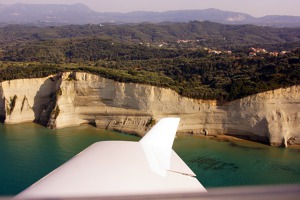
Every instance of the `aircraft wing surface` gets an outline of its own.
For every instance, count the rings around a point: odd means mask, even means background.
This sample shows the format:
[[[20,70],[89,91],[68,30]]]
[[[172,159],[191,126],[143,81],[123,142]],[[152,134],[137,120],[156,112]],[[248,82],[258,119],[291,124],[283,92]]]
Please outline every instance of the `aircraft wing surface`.
[[[183,193],[192,192],[206,192],[205,188],[198,181],[192,171],[176,153],[171,149],[179,122],[179,118],[164,118],[155,125],[140,142],[110,141],[95,143],[52,172],[15,197],[21,199],[46,198],[102,197],[109,196],[123,196],[142,195],[165,194]],[[159,135],[165,135],[160,138]]]

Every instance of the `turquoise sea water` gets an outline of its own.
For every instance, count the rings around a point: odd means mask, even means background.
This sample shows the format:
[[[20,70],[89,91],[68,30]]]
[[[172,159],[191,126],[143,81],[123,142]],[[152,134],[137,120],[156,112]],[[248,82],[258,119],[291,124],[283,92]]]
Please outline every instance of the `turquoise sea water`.
[[[272,147],[256,143],[236,141],[232,142],[224,142],[193,136],[180,136],[176,138],[173,148],[196,174],[200,182],[207,188],[243,185],[278,184],[287,184],[300,183],[300,149],[288,149]],[[83,126],[58,130],[50,130],[32,123],[27,123],[16,125],[4,125],[0,124],[0,196],[7,195],[15,195],[56,168],[93,143],[98,141],[109,140],[125,140],[138,141],[140,138],[110,131],[103,130],[88,126]]]

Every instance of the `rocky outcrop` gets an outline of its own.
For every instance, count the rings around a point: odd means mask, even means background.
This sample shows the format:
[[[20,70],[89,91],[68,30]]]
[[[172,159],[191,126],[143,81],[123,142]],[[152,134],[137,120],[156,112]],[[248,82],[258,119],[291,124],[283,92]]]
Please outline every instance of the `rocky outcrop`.
[[[165,116],[179,116],[183,118],[179,131],[183,132],[193,130],[199,126],[199,122],[192,117],[198,115],[205,118],[206,112],[216,112],[211,118],[208,113],[207,119],[203,123],[209,123],[210,119],[215,117],[219,111],[215,111],[216,101],[200,101],[182,97],[172,90],[163,88],[139,84],[127,83],[120,83],[94,75],[83,73],[65,73],[62,77],[62,83],[60,87],[61,93],[57,100],[57,108],[59,108],[59,114],[56,119],[51,121],[52,128],[59,128],[87,123],[94,124],[97,126],[129,131],[129,130],[143,134],[147,128],[145,122],[153,118],[158,119]],[[138,124],[138,126],[133,127],[132,124]],[[223,111],[223,115],[227,112]]]
[[[5,123],[10,124],[15,123],[19,123],[31,121],[35,121],[44,124],[49,118],[49,114],[45,113],[51,111],[51,104],[55,106],[55,93],[60,84],[59,83],[59,75],[55,75],[44,78],[36,79],[22,79],[2,82],[0,92],[1,96],[0,101],[0,116],[5,119]]]
[[[272,145],[283,145],[287,146],[288,140],[291,138],[295,138],[300,137],[300,105],[299,86],[294,86],[292,87],[279,89],[262,93],[231,102],[228,104],[227,117],[227,132],[234,133],[239,133],[240,131],[247,132],[251,135],[258,136],[262,139],[264,138]]]
[[[300,134],[300,99],[299,92],[300,86],[295,86],[262,93],[224,104],[219,105],[217,101],[210,101],[190,99],[179,95],[174,90],[141,84],[125,83],[120,83],[91,74],[78,72],[71,72],[40,79],[27,79],[2,82],[0,89],[0,115],[4,116],[6,123],[18,123],[28,121],[36,121],[52,128],[60,128],[88,123],[100,127],[136,134],[142,135],[160,118],[168,116],[179,116],[181,120],[178,132],[209,135],[222,134],[228,134],[269,143],[273,145],[286,145],[299,142]]]

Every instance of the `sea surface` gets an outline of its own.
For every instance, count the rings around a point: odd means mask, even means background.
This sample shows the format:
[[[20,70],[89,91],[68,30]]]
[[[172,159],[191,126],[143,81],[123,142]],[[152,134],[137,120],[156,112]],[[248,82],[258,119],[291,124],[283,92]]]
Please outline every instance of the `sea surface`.
[[[273,147],[246,141],[220,141],[194,136],[178,136],[175,140],[173,148],[196,174],[199,181],[207,188],[220,187],[254,185],[287,184],[300,183],[300,149],[289,149]],[[67,128],[59,130],[50,130],[33,123],[26,123],[15,125],[4,125],[0,124],[0,196],[4,196],[8,195],[12,196],[20,192],[65,162],[90,145],[97,141],[112,140],[117,140],[138,141],[140,138],[116,132],[98,129],[87,125],[71,128]]]

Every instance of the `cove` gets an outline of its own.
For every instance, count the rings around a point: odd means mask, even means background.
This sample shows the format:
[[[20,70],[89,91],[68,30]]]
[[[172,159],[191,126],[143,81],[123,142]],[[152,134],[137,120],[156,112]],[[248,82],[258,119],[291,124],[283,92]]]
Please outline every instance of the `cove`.
[[[218,141],[196,136],[178,136],[175,140],[173,148],[197,175],[198,180],[207,188],[232,186],[253,185],[288,184],[300,183],[300,149],[270,147],[266,145],[240,140],[226,141]],[[0,124],[0,196],[17,194],[68,160],[87,147],[95,142],[109,140],[117,140],[138,141],[140,138],[133,136],[100,129],[85,125],[76,127],[53,130],[48,129],[33,123],[23,123],[25,124],[7,125]]]

